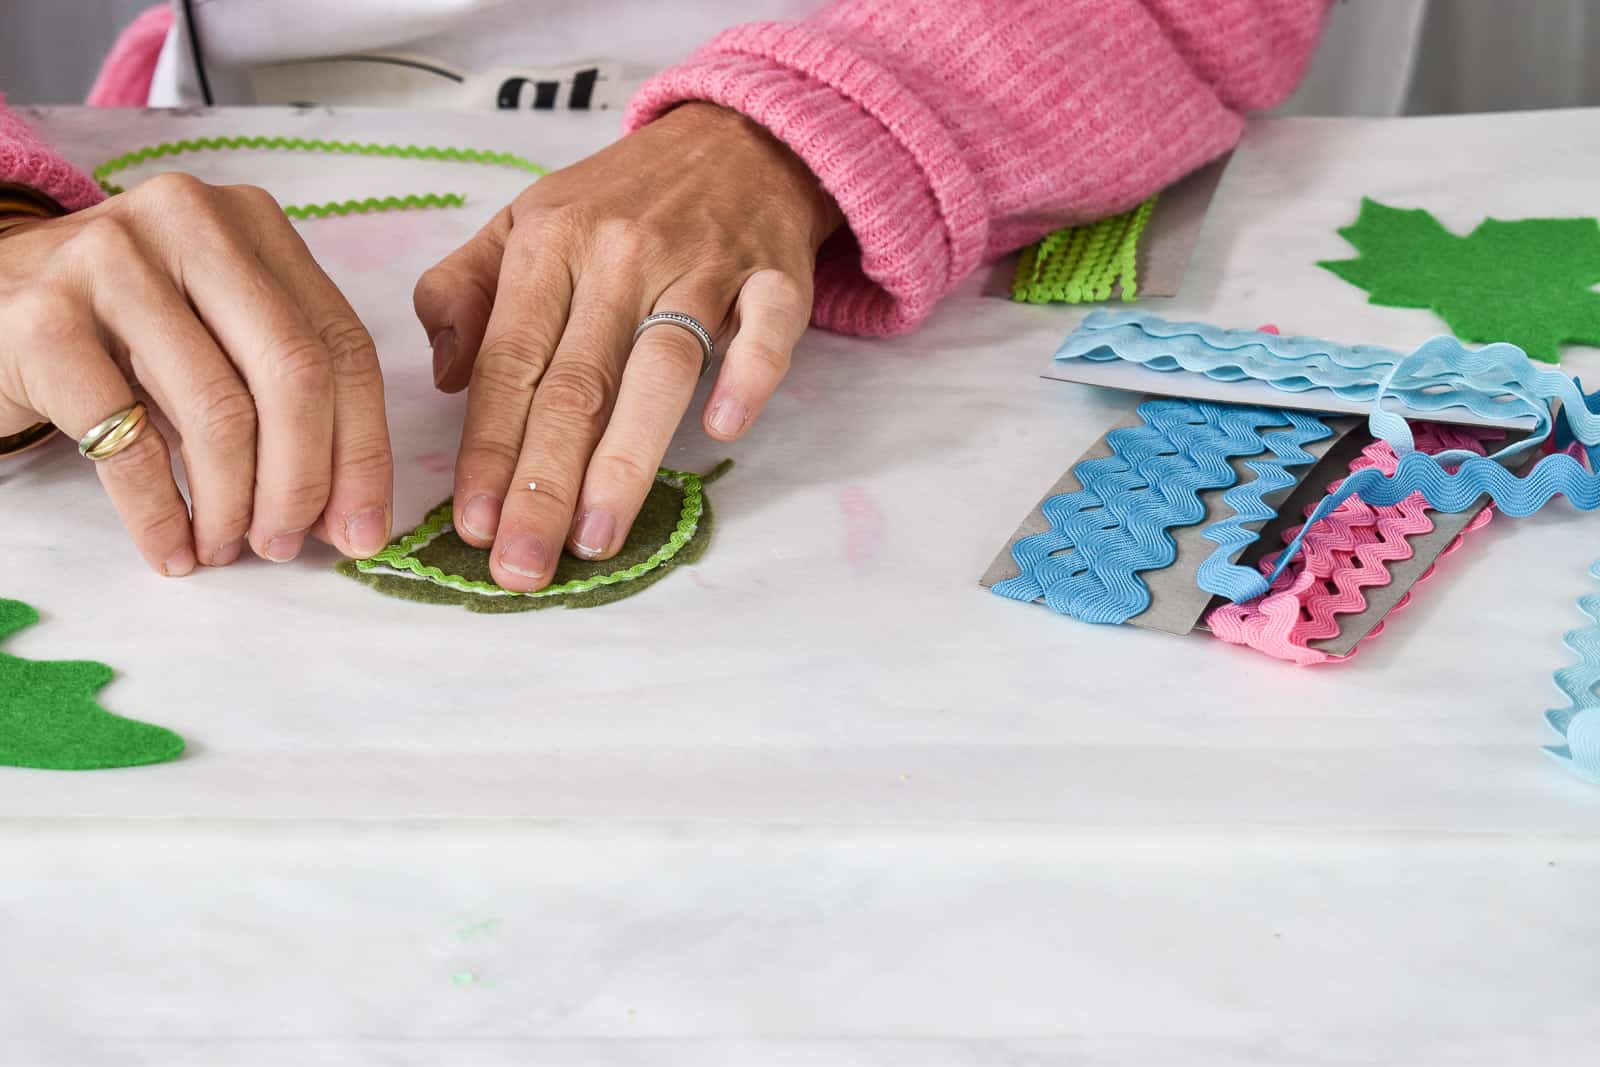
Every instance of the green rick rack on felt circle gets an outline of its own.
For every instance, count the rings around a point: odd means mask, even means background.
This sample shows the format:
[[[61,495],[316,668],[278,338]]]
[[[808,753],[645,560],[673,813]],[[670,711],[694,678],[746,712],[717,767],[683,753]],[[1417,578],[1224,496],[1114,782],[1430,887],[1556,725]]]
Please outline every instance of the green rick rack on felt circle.
[[[1044,304],[1054,302],[1077,303],[1110,300],[1114,284],[1120,288],[1121,300],[1132,301],[1138,293],[1138,244],[1155,207],[1155,196],[1129,211],[1091,223],[1057,230],[1023,251],[1013,281],[1012,296],[1015,301]]]
[[[499,613],[527,611],[551,606],[590,607],[631,596],[662,578],[671,568],[698,560],[709,541],[712,513],[703,488],[731,469],[732,461],[725,461],[707,475],[661,469],[622,550],[610,561],[586,561],[563,555],[552,584],[534,593],[516,593],[496,585],[489,574],[488,551],[467,545],[454,531],[450,501],[440,504],[415,528],[369,559],[340,563],[337,570],[386,594],[409,600],[462,605],[475,612]]]
[[[275,150],[454,162],[509,167],[542,177],[548,172],[544,167],[517,154],[464,148],[358,142],[274,136],[232,136],[181,140],[142,147],[102,163],[92,172],[96,181],[109,196],[125,191],[111,177],[136,165],[156,159],[192,153],[234,150]],[[464,206],[465,196],[454,192],[363,198],[304,205],[284,205],[284,214],[293,219],[318,218],[383,211]]]

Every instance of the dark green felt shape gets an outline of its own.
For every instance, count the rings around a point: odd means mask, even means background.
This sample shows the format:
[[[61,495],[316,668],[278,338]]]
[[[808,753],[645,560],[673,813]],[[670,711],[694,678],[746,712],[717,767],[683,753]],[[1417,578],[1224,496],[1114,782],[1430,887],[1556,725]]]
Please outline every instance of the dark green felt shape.
[[[90,770],[144,765],[177,759],[186,747],[182,737],[164,728],[113,715],[98,706],[93,696],[114,676],[111,667],[94,661],[33,661],[0,653],[0,765],[56,770]],[[38,621],[38,614],[32,607],[19,601],[0,599],[0,640]]]
[[[1475,342],[1511,342],[1539,361],[1558,362],[1561,343],[1600,345],[1600,295],[1590,288],[1600,282],[1600,222],[1593,218],[1535,218],[1505,221],[1487,218],[1465,238],[1449,232],[1427,210],[1397,209],[1364,197],[1357,221],[1337,231],[1359,250],[1359,258],[1319,262],[1321,266],[1368,292],[1371,304],[1397,307],[1430,308],[1442,316],[1459,339]]]
[[[546,596],[492,595],[458,589],[433,580],[368,570],[374,561],[344,561],[335,569],[387,595],[418,602],[461,605],[477,613],[523,612],[559,606],[583,608],[607,604],[633,595],[661,580],[672,568],[699,560],[709,543],[713,522],[710,501],[700,489],[725,473],[733,465],[726,461],[702,479],[691,475],[696,491],[686,499],[685,483],[672,477],[680,472],[663,471],[653,485],[621,551],[613,559],[591,562],[563,553],[550,587],[640,568],[686,528],[686,513],[693,527],[669,558],[631,578],[574,592]],[[444,575],[493,586],[488,551],[465,544],[452,527],[423,548],[397,554],[414,559]],[[407,535],[395,540],[375,561],[405,545]],[[449,521],[448,500],[429,513]]]

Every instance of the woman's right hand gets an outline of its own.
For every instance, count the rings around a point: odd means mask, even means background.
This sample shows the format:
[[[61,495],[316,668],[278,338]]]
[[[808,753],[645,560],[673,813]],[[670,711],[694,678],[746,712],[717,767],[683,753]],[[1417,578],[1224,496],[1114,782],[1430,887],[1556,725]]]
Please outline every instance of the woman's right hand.
[[[245,541],[263,558],[282,562],[296,557],[308,532],[356,558],[372,555],[388,540],[392,509],[392,463],[380,370],[371,337],[267,192],[250,186],[213,187],[186,175],[168,173],[74,215],[16,227],[0,239],[0,438],[47,420],[74,439],[135,402],[131,382],[139,383],[176,428],[192,501],[192,516],[174,480],[167,442],[150,422],[132,446],[97,464],[100,479],[145,560],[160,573],[182,576],[199,564],[224,566],[238,557]]]

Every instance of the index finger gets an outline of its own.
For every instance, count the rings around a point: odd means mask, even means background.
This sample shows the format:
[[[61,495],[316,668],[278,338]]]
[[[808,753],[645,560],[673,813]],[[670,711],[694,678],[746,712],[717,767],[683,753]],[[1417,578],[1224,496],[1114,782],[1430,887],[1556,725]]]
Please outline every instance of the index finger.
[[[467,413],[457,462],[454,501],[457,530],[466,542],[487,548],[496,540],[505,499],[523,447],[533,396],[562,336],[572,297],[571,275],[563,252],[555,244],[517,236],[507,242],[490,319],[472,371]]]

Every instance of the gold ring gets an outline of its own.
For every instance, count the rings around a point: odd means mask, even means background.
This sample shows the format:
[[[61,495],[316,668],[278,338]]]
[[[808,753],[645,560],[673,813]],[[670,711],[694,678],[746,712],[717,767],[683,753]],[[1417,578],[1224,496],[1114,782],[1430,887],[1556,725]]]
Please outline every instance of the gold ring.
[[[139,437],[147,420],[147,409],[141,401],[107,418],[94,427],[80,439],[78,446],[80,454],[89,459],[97,462],[111,457],[132,445]]]

